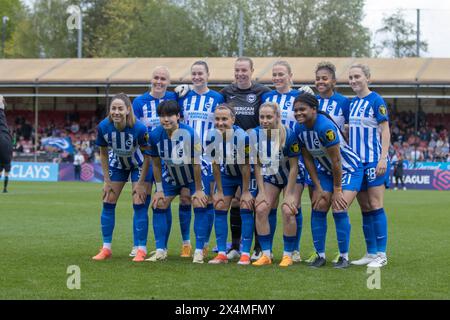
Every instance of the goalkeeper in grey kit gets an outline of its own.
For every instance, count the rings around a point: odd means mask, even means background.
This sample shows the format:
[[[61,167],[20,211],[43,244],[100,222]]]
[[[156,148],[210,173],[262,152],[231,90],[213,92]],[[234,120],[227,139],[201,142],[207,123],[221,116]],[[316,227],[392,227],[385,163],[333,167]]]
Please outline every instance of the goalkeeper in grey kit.
[[[259,109],[262,102],[262,94],[272,91],[268,87],[252,81],[252,75],[254,70],[253,61],[247,57],[240,57],[235,61],[234,68],[234,73],[235,81],[221,90],[220,92],[223,96],[226,103],[230,103],[234,106],[236,113],[236,117],[235,124],[246,131],[255,128],[259,125]],[[240,206],[240,190],[238,190],[235,197],[232,202],[230,212],[230,225],[232,237],[232,242],[231,247],[227,254],[228,260],[240,258],[241,227]],[[255,236],[255,246],[253,255],[250,260],[254,261],[260,258],[262,254],[261,248]],[[184,96],[189,90],[189,85],[180,85],[174,91],[180,96]],[[314,94],[309,87],[302,87],[301,90]],[[254,183],[256,187],[256,181],[250,181]]]

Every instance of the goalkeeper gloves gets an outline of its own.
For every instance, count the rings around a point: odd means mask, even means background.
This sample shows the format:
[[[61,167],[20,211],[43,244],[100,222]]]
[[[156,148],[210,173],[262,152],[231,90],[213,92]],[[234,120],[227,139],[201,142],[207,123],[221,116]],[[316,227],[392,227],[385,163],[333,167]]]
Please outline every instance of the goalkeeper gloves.
[[[310,95],[315,95],[314,91],[308,86],[306,85],[301,87],[300,86],[299,90],[304,92],[307,93],[312,94]]]
[[[189,91],[193,89],[192,85],[184,84],[180,85],[179,84],[176,88],[175,86],[174,92],[177,94],[178,98],[183,98]]]

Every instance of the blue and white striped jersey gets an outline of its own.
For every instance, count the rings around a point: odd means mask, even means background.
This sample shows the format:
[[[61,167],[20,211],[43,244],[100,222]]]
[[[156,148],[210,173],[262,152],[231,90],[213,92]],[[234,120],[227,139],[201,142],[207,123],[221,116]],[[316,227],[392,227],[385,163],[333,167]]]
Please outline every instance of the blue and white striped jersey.
[[[190,90],[187,95],[178,101],[181,108],[181,115],[184,119],[183,122],[194,129],[204,145],[206,138],[206,131],[214,128],[214,113],[216,106],[224,102],[223,96],[214,90],[210,90],[203,94],[197,94],[194,90]]]
[[[354,97],[351,102],[350,106],[349,127],[349,139],[351,148],[360,156],[362,163],[378,162],[380,159],[382,147],[381,142],[381,131],[379,125],[382,122],[389,120],[386,104],[381,96],[375,92],[371,92],[369,95],[363,98]]]
[[[200,164],[200,158],[202,151],[200,140],[195,135],[194,129],[180,122],[178,130],[173,133],[171,138],[169,138],[167,132],[161,125],[156,127],[150,134],[150,144],[151,148],[149,152],[150,156],[154,157],[158,157],[163,161],[162,176],[166,182],[175,185],[182,186],[194,182],[194,175],[193,164]]]
[[[276,102],[280,106],[280,110],[281,114],[282,124],[289,127],[289,128],[293,129],[297,122],[295,118],[293,109],[294,103],[295,98],[299,96],[303,91],[293,89],[286,93],[280,93],[275,90],[262,94],[262,102]]]
[[[286,126],[285,125],[286,133],[286,137],[285,144],[281,148],[275,145],[275,139],[279,138],[273,133],[270,138],[267,136],[268,131],[259,126],[250,133],[250,141],[256,140],[256,144],[258,152],[258,157],[261,163],[263,177],[274,184],[281,185],[287,184],[290,170],[289,158],[293,157],[297,158],[300,154],[300,149],[296,134],[293,130]]]
[[[360,157],[349,147],[344,138],[334,123],[323,114],[317,114],[317,118],[312,128],[307,128],[305,124],[297,124],[295,128],[295,133],[300,142],[300,146],[306,148],[312,156],[318,162],[317,167],[320,170],[329,174],[332,174],[332,163],[326,151],[327,148],[339,143],[342,163],[342,170],[345,172],[354,172],[360,163]]]
[[[146,126],[141,121],[136,121],[135,125],[131,128],[127,126],[123,131],[117,130],[113,123],[109,118],[106,118],[100,122],[97,128],[97,132],[96,145],[109,148],[109,166],[118,169],[129,169],[141,166],[144,158],[140,148],[147,148],[149,145],[149,137]]]
[[[160,103],[165,100],[177,100],[177,95],[173,92],[167,91],[162,98],[154,98],[148,91],[142,95],[135,98],[132,105],[134,113],[137,119],[141,120],[147,127],[149,132],[153,130],[155,127],[160,125],[160,121],[157,112],[157,108]]]
[[[330,115],[330,116],[335,122],[338,126],[341,131],[344,132],[344,125],[349,122],[349,114],[350,100],[344,96],[338,93],[334,93],[330,98],[323,98],[318,95],[317,97],[319,104],[318,110],[320,110]]]
[[[225,137],[220,131],[216,129],[208,131],[206,141],[206,146],[205,159],[211,164],[213,160],[220,165],[221,173],[228,176],[241,177],[242,174],[239,166],[248,162],[250,151],[249,136],[243,129],[235,125],[233,125],[232,129],[228,130]]]

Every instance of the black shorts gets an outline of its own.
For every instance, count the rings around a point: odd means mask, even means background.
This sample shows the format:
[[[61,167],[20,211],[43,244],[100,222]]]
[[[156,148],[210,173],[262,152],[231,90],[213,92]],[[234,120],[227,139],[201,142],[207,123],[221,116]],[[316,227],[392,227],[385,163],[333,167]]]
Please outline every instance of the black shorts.
[[[12,143],[9,137],[7,136],[0,136],[0,172],[4,170],[8,172],[9,172],[11,168],[12,152]]]

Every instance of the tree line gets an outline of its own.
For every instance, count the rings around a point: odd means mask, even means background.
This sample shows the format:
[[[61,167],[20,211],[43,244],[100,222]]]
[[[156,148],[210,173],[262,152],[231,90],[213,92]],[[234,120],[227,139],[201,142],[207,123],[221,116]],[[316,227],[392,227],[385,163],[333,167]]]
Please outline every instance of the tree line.
[[[250,56],[290,56],[367,57],[376,54],[376,47],[372,44],[369,30],[362,25],[364,0],[201,0],[38,0],[25,2],[18,0],[0,0],[0,14],[9,18],[6,24],[4,57],[9,58],[59,58],[76,57],[77,47],[77,31],[67,27],[67,8],[72,5],[80,6],[83,16],[83,57],[142,57],[237,56],[239,51],[239,19],[241,11],[243,16],[243,34],[244,54]],[[383,32],[387,34],[400,30],[385,25]],[[406,55],[413,51],[395,49],[394,53]],[[402,46],[416,46],[403,38]],[[391,24],[400,22],[390,19]]]

